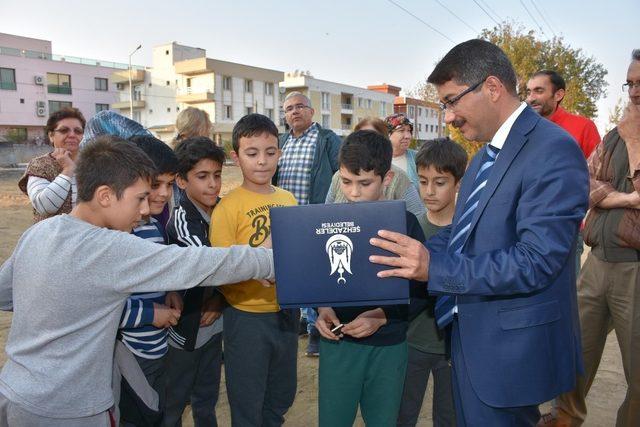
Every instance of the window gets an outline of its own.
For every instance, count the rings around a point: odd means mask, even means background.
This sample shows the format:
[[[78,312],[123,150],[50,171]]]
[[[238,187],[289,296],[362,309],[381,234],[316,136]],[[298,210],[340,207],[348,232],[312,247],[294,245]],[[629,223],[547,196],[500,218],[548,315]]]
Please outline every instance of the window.
[[[321,95],[322,99],[322,103],[321,106],[322,110],[330,110],[330,94],[326,92],[322,92]]]
[[[176,108],[176,112],[179,112],[180,111],[180,107],[178,105]]]
[[[71,76],[66,74],[48,73],[47,72],[48,93],[63,94],[71,94]]]
[[[409,106],[409,116],[413,117],[415,113],[415,107],[413,106]]]
[[[51,114],[64,108],[69,108],[73,107],[71,102],[63,101],[51,101],[50,99],[49,104],[49,114]]]
[[[149,109],[148,113],[151,114],[153,113],[153,109]]]
[[[225,119],[230,120],[232,120],[232,106],[228,105],[225,105]]]
[[[325,128],[330,128],[330,115],[328,114],[323,114],[322,117],[322,127]]]
[[[434,132],[434,126],[432,125],[430,125],[430,128],[431,132]]]
[[[381,101],[380,108],[379,116],[384,117],[386,116],[386,103],[385,101]]]
[[[265,115],[270,119],[273,121],[273,116],[274,110],[272,109],[265,109]]]
[[[109,104],[105,104],[97,103],[96,106],[96,113],[98,113],[102,111],[109,110]]]
[[[418,116],[422,116],[423,109],[420,107],[418,107]]]
[[[21,128],[8,128],[6,133],[6,137],[10,140],[14,142],[23,142],[27,140],[27,129],[25,128],[19,127]]]
[[[108,79],[106,78],[100,78],[96,77],[95,80],[95,90],[98,91],[108,91]]]
[[[422,124],[418,124],[418,131],[421,132],[422,132]]]
[[[20,98],[20,104],[24,104],[25,102],[24,98]]]
[[[171,108],[169,107],[167,107],[167,113],[170,113],[171,112]]]
[[[245,80],[245,92],[250,93],[254,92],[253,91],[253,84],[252,80]]]
[[[253,114],[254,110],[253,111],[253,107],[246,107],[246,113],[247,115],[252,114]]]
[[[358,100],[358,107],[361,108],[362,108],[363,104],[363,98],[359,97]]]
[[[223,90],[231,90],[232,85],[232,81],[230,76],[223,76]]]
[[[265,86],[265,94],[268,95],[273,95],[274,85],[273,83],[266,83]]]
[[[6,68],[0,68],[0,89],[5,90],[16,90],[17,88],[16,86],[15,71],[14,69]]]
[[[371,99],[367,99],[367,108],[370,109],[372,108],[372,101]]]
[[[152,83],[150,81],[148,84],[148,87],[152,87]]]
[[[170,81],[166,81],[166,86],[170,86]]]

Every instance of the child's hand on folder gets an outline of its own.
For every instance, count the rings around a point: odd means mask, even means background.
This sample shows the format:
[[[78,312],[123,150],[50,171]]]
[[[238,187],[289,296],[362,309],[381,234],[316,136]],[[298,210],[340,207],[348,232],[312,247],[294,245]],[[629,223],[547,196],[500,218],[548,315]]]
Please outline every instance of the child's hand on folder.
[[[387,320],[384,312],[381,308],[377,308],[362,313],[342,328],[342,332],[356,338],[362,338],[367,337],[375,333],[379,328],[387,323]]]
[[[332,308],[328,307],[321,307],[317,309],[319,314],[316,323],[316,327],[322,336],[327,339],[337,341],[342,336],[342,332],[338,335],[334,334],[331,330],[336,327],[342,324],[337,317],[335,312]]]

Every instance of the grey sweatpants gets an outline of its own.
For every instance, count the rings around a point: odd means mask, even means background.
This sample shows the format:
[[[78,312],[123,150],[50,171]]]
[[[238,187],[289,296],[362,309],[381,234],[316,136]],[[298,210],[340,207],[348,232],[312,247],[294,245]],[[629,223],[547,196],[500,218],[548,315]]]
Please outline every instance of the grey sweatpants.
[[[283,425],[284,415],[293,403],[296,394],[297,378],[297,359],[299,310],[282,310],[276,313],[252,313],[241,311],[229,306],[224,310],[224,339],[226,387],[231,411],[232,425],[236,427],[257,426],[269,427]]]
[[[19,405],[12,402],[0,393],[0,427],[13,427],[17,426],[24,427],[111,427],[110,417],[107,411],[92,416],[77,418],[52,418],[40,416],[32,413],[24,409]]]

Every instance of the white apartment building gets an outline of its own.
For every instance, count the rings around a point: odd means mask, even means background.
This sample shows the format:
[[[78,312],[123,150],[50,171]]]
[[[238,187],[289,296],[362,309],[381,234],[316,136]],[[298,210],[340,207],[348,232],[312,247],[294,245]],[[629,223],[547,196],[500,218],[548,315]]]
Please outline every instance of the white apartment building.
[[[290,92],[297,91],[302,93],[309,97],[315,111],[313,120],[325,128],[332,129],[336,134],[345,136],[349,134],[360,120],[366,117],[379,117],[383,118],[393,113],[394,95],[364,88],[317,79],[308,72],[297,71],[285,73],[284,81],[280,83],[280,88],[284,90],[284,96]]]
[[[182,110],[190,106],[207,111],[214,126],[214,139],[219,145],[224,141],[230,141],[233,127],[240,118],[249,113],[259,113],[268,116],[277,123],[279,103],[277,90],[278,84],[283,78],[283,72],[208,58],[204,49],[185,46],[173,42],[153,48],[153,65],[143,70],[136,70],[132,73],[133,95],[133,119],[139,122],[165,141],[170,141],[175,135],[175,125],[177,114]],[[119,102],[113,104],[111,108],[120,110],[123,115],[129,116],[129,71],[116,71],[110,79],[116,83],[120,92]]]
[[[109,79],[115,69],[128,69],[127,65],[63,55],[53,54],[51,41],[0,33],[0,141],[10,141],[19,142],[27,140],[39,143],[46,141],[43,129],[50,114],[63,107],[70,106],[80,109],[87,120],[97,112],[109,108],[110,104],[117,101],[119,96],[115,84]]]

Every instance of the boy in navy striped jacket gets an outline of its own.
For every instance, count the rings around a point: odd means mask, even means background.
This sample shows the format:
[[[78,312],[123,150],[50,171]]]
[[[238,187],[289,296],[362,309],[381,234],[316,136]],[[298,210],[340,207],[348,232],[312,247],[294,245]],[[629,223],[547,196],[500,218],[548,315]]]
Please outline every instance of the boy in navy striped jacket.
[[[163,426],[181,426],[182,413],[190,401],[195,426],[217,426],[215,407],[218,398],[222,358],[222,311],[225,299],[215,288],[201,288],[184,292],[170,292],[167,301],[170,306],[181,310],[182,316],[178,326],[170,329],[166,376],[168,391]],[[172,212],[167,227],[168,243],[183,246],[210,246],[209,231],[212,211],[219,201],[222,168],[225,158],[225,152],[207,137],[196,137],[183,140],[175,148],[178,164],[176,181],[181,191],[179,202]]]
[[[165,356],[167,352],[167,341],[168,327],[177,324],[180,314],[180,310],[165,305],[166,292],[148,292],[133,294],[128,298],[122,315],[118,337],[122,342],[135,356],[150,385],[159,394],[159,410],[162,413],[165,399]],[[142,220],[132,231],[134,235],[159,244],[166,244],[164,227],[152,215],[160,214],[171,197],[173,183],[176,175],[178,162],[174,153],[165,143],[151,136],[136,136],[129,140],[144,151],[156,166],[157,174],[153,179],[149,196],[149,207],[150,215]],[[140,418],[146,416],[136,410],[135,397],[123,385],[120,402],[121,424],[125,426],[140,424]]]

